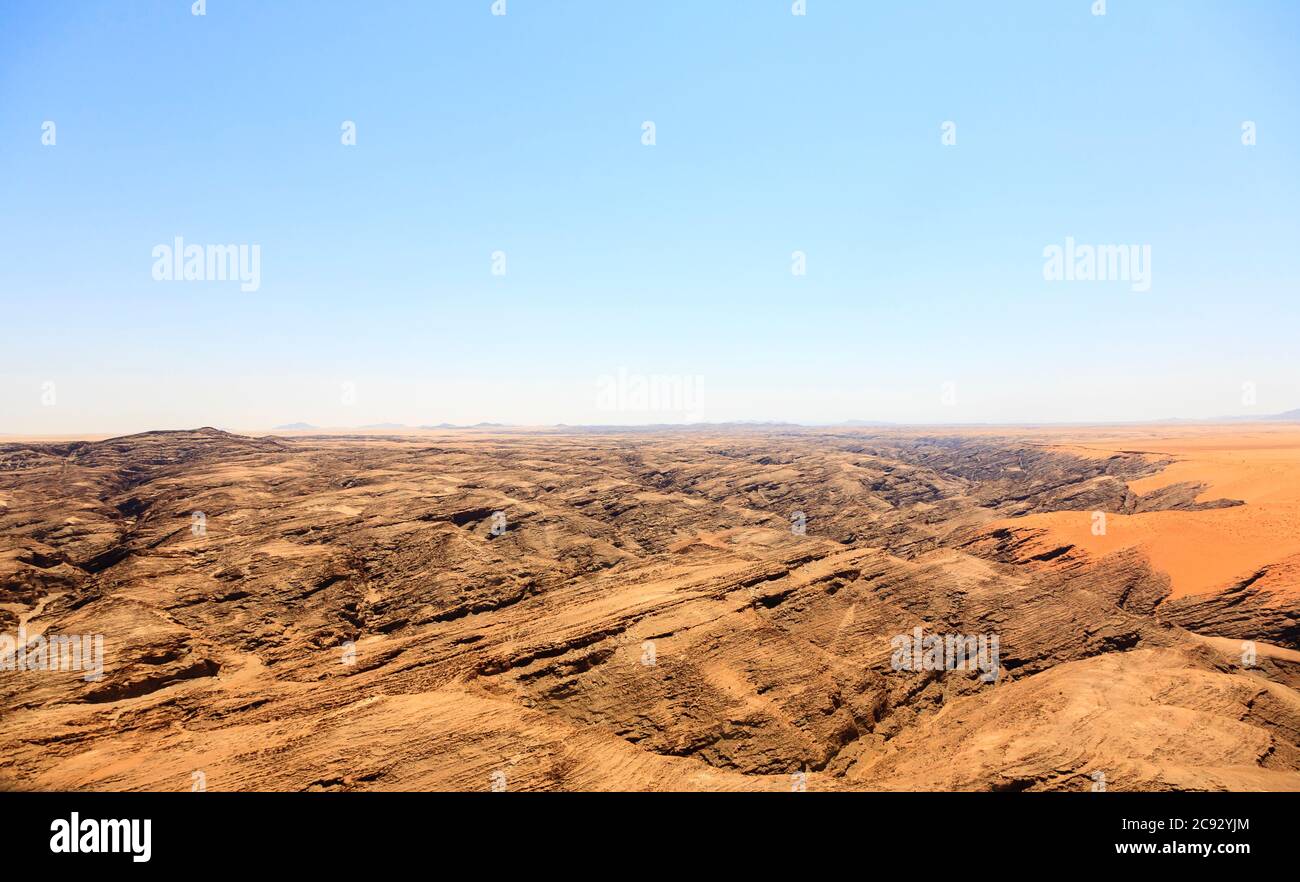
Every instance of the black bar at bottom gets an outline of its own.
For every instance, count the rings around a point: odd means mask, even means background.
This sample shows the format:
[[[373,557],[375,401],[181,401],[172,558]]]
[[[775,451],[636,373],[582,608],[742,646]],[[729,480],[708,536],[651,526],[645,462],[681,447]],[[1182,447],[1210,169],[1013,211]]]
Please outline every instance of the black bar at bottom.
[[[448,860],[479,862],[484,873],[515,869],[675,875],[701,866],[726,868],[805,860],[810,871],[830,860],[866,861],[879,870],[890,857],[941,865],[1005,859],[1047,859],[1054,868],[1105,857],[1118,861],[1201,860],[1226,868],[1249,858],[1289,856],[1299,798],[1294,794],[1027,794],[801,793],[779,794],[425,794],[403,793],[278,794],[0,793],[0,846],[6,859],[136,871],[231,866],[339,871],[351,866],[375,868],[393,861],[437,861],[438,874],[453,872]]]

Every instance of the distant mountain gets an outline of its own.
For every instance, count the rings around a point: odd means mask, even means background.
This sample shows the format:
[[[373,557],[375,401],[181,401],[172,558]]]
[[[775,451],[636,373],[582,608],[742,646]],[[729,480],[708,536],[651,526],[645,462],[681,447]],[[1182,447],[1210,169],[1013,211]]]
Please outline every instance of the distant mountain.
[[[1207,421],[1216,423],[1223,422],[1300,422],[1300,408],[1275,414],[1219,416]],[[1207,422],[1204,420],[1198,420],[1186,418],[1171,418],[1160,422],[1176,423],[1199,422]]]
[[[760,428],[806,427],[815,428],[883,428],[904,426],[908,424],[874,420],[851,419],[832,423],[801,423],[773,420],[740,420],[712,423],[617,425],[589,424],[554,424],[553,429],[578,429],[584,431],[618,431],[622,432],[644,430],[696,430],[725,429],[729,427]],[[1264,422],[1300,422],[1300,408],[1274,414],[1220,416],[1207,419],[1176,417],[1146,421],[1151,424]],[[413,428],[419,430],[447,430],[506,429],[513,428],[514,424],[483,422],[472,424],[456,424],[445,422],[411,427],[400,423],[385,422],[358,426],[363,430],[396,430]],[[321,430],[318,426],[302,422],[274,426],[274,430],[287,431]]]
[[[462,425],[447,423],[443,422],[435,425],[425,425],[417,426],[418,429],[450,429],[495,428],[502,428],[507,427],[507,424],[488,422],[482,422],[471,425]]]

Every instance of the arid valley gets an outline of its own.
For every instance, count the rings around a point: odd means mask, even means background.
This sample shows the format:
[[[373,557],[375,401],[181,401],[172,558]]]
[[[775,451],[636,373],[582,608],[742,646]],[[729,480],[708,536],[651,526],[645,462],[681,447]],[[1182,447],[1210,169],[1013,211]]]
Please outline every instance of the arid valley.
[[[102,635],[102,670],[0,671],[0,788],[23,790],[347,790],[1300,790],[1300,426],[1239,424],[1030,429],[822,429],[770,426],[616,430],[449,430],[407,434],[242,436],[205,428],[90,441],[10,441],[0,446],[0,631],[32,641],[58,635]],[[915,633],[996,637],[997,668],[898,669],[897,641]]]

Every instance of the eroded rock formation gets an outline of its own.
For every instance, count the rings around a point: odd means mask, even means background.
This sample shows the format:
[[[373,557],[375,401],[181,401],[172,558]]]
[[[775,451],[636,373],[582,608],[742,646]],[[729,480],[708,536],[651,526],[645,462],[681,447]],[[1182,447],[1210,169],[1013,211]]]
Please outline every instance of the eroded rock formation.
[[[1208,511],[1243,504],[1190,480],[1139,493],[1130,484],[1159,475],[1172,460],[1140,451],[1089,457],[1029,438],[789,430],[444,433],[412,438],[247,438],[204,428],[92,442],[0,445],[0,631],[104,636],[103,677],[88,681],[81,671],[0,671],[0,782],[4,787],[186,790],[199,772],[209,789],[791,789],[859,789],[1090,790],[1102,774],[1109,789],[1300,789],[1300,662],[1296,596],[1286,563],[1216,592],[1179,597],[1138,547],[1097,555],[1021,518],[1043,513]],[[998,635],[1000,666],[993,683],[971,670],[896,670],[890,641],[917,628],[933,634]]]

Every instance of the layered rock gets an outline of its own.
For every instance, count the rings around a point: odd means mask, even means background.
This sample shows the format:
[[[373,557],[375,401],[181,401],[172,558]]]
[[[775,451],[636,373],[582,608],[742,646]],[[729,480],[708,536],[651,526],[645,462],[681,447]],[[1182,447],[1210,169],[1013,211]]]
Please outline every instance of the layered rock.
[[[78,671],[0,671],[0,783],[9,788],[188,789],[197,772],[211,789],[784,789],[889,789],[1089,789],[1102,769],[1110,789],[1299,789],[1294,604],[1271,590],[1272,606],[1237,595],[1264,594],[1268,578],[1200,600],[1170,599],[1169,581],[1135,549],[1098,558],[1015,521],[1034,512],[1199,510],[1235,502],[1204,499],[1195,483],[1141,494],[1127,486],[1168,464],[1145,453],[1082,456],[1025,438],[775,429],[717,432],[445,433],[404,438],[249,438],[206,429],[66,445],[0,445],[0,626],[33,634],[103,634],[103,676],[89,681]],[[894,640],[919,628],[923,633],[997,636],[998,669],[991,681],[975,669],[898,670]],[[1249,665],[1236,656],[1239,641],[1259,643]]]

